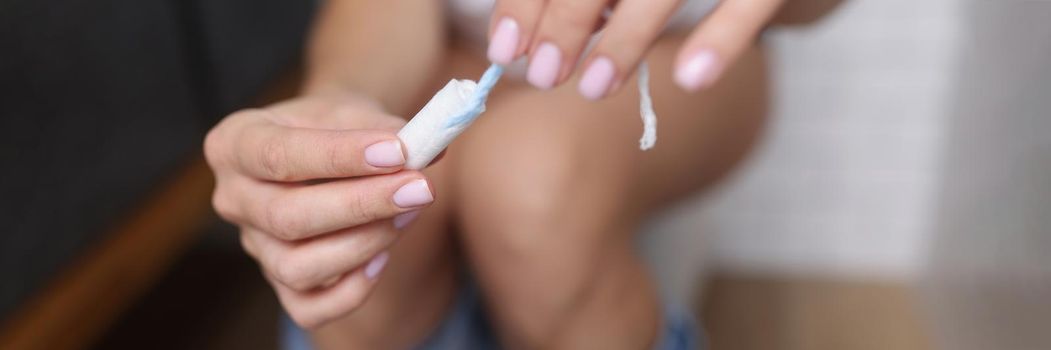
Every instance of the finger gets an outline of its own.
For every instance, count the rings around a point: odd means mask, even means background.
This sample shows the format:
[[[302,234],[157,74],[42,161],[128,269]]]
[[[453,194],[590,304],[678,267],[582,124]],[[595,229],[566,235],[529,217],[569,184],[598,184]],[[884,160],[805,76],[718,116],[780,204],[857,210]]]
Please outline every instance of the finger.
[[[223,191],[231,191],[230,196],[238,201],[237,214],[231,215],[238,222],[256,227],[280,239],[288,241],[303,239],[326,233],[385,219],[429,205],[435,199],[432,187],[419,171],[404,171],[395,174],[334,181],[304,186],[291,186],[254,181],[246,178],[233,184]]]
[[[498,64],[507,65],[522,55],[527,50],[545,4],[546,0],[498,0],[495,5],[490,23],[490,42],[487,54],[490,61]]]
[[[244,223],[243,216],[241,215],[240,204],[236,197],[231,195],[231,184],[246,178],[242,176],[227,174],[217,171],[215,178],[216,184],[211,199],[213,208],[220,218],[232,223]]]
[[[389,254],[384,252],[373,258],[366,266],[347,275],[328,288],[304,292],[297,292],[280,283],[277,283],[268,277],[280,301],[293,320],[303,328],[314,329],[350,313],[362,305],[373,288],[386,264],[389,258]]]
[[[776,13],[783,0],[727,0],[719,5],[714,11],[689,37],[677,57],[675,76],[675,82],[687,91],[695,91],[708,86],[717,81],[725,68],[732,63],[747,49],[753,44],[756,37],[770,18]]]
[[[390,220],[386,220],[326,234],[304,241],[290,242],[279,240],[259,230],[247,229],[243,235],[246,248],[274,280],[295,291],[306,291],[324,286],[331,281],[366,264],[372,257],[389,248],[397,239],[398,233]]]
[[[249,256],[258,261],[259,257],[259,247],[251,237],[255,230],[250,228],[242,228],[239,234],[239,240],[241,245],[243,249]]]
[[[571,72],[577,60],[584,48],[604,10],[608,1],[604,0],[551,0],[544,9],[535,36],[531,52],[530,64],[527,71],[527,80],[536,87],[543,89],[550,89],[561,83]]]
[[[623,0],[617,5],[603,30],[600,38],[586,62],[584,72],[578,84],[578,91],[588,99],[597,100],[617,90],[624,79],[633,72],[649,48],[663,30],[667,20],[679,6],[680,1],[674,0],[655,1],[651,0]]]
[[[229,157],[234,165],[241,173],[254,178],[272,181],[299,181],[313,179],[338,178],[389,173],[400,170],[405,160],[402,144],[393,130],[331,130],[289,127],[261,120],[245,124],[233,139]],[[266,113],[262,112],[241,112],[246,113]]]

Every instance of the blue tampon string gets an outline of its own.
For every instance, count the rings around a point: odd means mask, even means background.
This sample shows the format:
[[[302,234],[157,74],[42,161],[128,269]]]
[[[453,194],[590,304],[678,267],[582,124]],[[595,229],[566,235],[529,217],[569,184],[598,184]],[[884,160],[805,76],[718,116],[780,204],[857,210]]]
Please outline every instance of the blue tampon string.
[[[493,63],[484,73],[478,82],[476,87],[473,93],[462,110],[447,121],[446,128],[458,127],[471,122],[476,119],[479,115],[485,111],[485,103],[490,92],[499,80],[504,71],[503,67]]]

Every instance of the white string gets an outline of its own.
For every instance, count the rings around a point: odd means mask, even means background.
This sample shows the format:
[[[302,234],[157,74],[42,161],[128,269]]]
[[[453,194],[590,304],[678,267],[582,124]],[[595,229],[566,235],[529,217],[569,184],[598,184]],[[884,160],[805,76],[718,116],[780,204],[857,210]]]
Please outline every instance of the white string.
[[[643,134],[639,141],[640,149],[644,151],[651,149],[655,144],[657,139],[656,128],[657,120],[650,93],[648,63],[642,62],[638,69],[638,86],[640,98],[640,112],[643,125]]]

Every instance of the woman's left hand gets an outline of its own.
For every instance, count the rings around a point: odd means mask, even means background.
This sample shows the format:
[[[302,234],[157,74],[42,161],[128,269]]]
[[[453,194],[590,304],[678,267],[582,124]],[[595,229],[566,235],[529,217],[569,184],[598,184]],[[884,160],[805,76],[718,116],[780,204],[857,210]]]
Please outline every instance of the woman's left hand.
[[[564,82],[572,73],[591,36],[601,25],[604,33],[583,63],[584,71],[578,86],[579,93],[590,99],[599,99],[617,90],[643,58],[647,50],[660,35],[670,17],[683,3],[679,0],[498,0],[491,18],[489,60],[504,65],[525,54],[531,57],[526,79],[538,88],[550,89]],[[689,91],[697,91],[716,82],[725,67],[732,63],[753,43],[754,39],[785,0],[723,0],[695,29],[682,47],[677,57],[674,78],[677,84]],[[603,25],[603,12],[612,6],[613,12]]]

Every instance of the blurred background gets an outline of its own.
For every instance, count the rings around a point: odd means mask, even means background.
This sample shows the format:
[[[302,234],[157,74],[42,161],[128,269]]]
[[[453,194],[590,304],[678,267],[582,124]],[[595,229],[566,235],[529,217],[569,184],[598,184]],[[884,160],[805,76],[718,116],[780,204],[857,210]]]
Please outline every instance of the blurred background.
[[[848,0],[829,16],[809,27],[769,30],[763,37],[773,56],[773,114],[758,151],[717,189],[655,217],[639,240],[666,295],[692,305],[705,322],[714,349],[1051,349],[1051,121],[1051,1]],[[211,178],[198,153],[203,133],[226,113],[267,100],[289,86],[314,5],[307,1],[267,0],[94,0],[0,0],[0,177],[0,275],[0,349],[115,348],[276,348],[279,305],[253,263],[240,251],[233,228],[219,222],[209,208]]]

